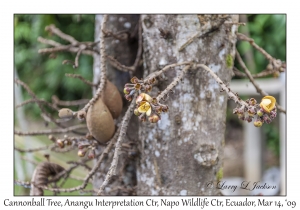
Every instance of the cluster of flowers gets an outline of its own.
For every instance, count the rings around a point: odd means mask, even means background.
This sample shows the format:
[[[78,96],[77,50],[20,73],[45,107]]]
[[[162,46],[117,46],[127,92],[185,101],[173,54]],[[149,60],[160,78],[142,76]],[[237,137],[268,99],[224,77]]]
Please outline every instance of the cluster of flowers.
[[[276,103],[276,99],[272,96],[265,96],[262,100],[260,104],[257,104],[257,101],[253,98],[246,100],[248,107],[242,106],[233,110],[233,113],[238,115],[239,119],[249,122],[253,122],[252,121],[255,115],[257,117],[256,118],[254,122],[254,126],[259,127],[261,127],[263,123],[267,123],[267,124],[271,123],[274,118],[275,120],[275,118],[277,114],[277,110],[275,105]]]
[[[160,103],[155,99],[157,98],[153,98],[149,95],[141,91],[150,92],[152,89],[152,85],[156,82],[155,78],[149,79],[145,81],[144,80],[140,80],[136,77],[134,77],[130,80],[132,84],[129,83],[125,84],[124,92],[125,94],[125,98],[129,101],[131,101],[135,93],[139,93],[138,97],[136,99],[136,109],[134,110],[134,114],[139,117],[139,118],[142,122],[146,121],[147,116],[150,123],[157,123],[161,118],[161,113],[163,112],[167,112],[168,110],[168,106]]]
[[[56,142],[57,146],[62,149],[66,146],[71,146],[72,144],[72,140],[65,135],[64,139],[57,139]]]
[[[88,158],[90,159],[94,159],[95,155],[95,147],[93,147],[90,143],[86,142],[79,142],[78,145],[78,151],[77,155],[80,157],[84,157],[88,151]],[[56,145],[62,149],[66,146],[71,146],[73,144],[71,139],[66,137],[65,138],[64,140],[60,139],[56,140]]]
[[[87,155],[89,159],[94,159],[95,157],[95,147],[91,146],[92,145],[88,143],[84,143],[80,142],[79,144],[78,142],[78,151],[77,155],[80,157],[84,157],[88,151],[88,155]]]
[[[134,114],[137,115],[142,122],[146,121],[146,115],[148,118],[149,122],[153,123],[157,123],[161,118],[161,113],[163,112],[167,112],[168,110],[168,106],[157,102],[156,98],[152,98],[152,97],[145,93],[142,93],[137,97],[136,102],[136,109],[134,110]]]
[[[149,92],[152,90],[152,86],[155,82],[156,81],[155,78],[149,79],[151,80],[143,81],[141,78],[141,80],[134,76],[131,80],[131,83],[133,84],[127,83],[125,84],[124,93],[125,94],[125,98],[129,101],[131,101],[133,97],[133,95],[137,92],[143,91],[145,92]]]

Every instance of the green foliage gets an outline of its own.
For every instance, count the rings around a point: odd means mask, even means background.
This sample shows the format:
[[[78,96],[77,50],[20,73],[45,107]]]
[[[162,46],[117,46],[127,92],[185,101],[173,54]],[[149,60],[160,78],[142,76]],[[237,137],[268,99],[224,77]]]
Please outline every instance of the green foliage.
[[[91,88],[77,79],[64,77],[66,73],[73,73],[80,74],[92,82],[92,74],[93,60],[91,56],[81,55],[79,62],[79,68],[73,69],[71,65],[62,65],[62,60],[75,60],[76,55],[66,52],[58,53],[55,59],[49,58],[49,54],[38,54],[39,49],[51,47],[47,45],[39,43],[36,39],[40,36],[45,38],[54,40],[63,44],[69,44],[69,43],[54,35],[49,34],[44,30],[47,25],[53,24],[63,32],[72,36],[79,41],[94,41],[94,15],[14,15],[14,47],[15,65],[19,78],[26,83],[38,97],[51,102],[52,95],[56,95],[63,100],[74,100],[91,97]],[[26,113],[34,114],[38,116],[40,112],[39,109],[31,104],[26,106]],[[23,90],[25,100],[31,97]]]
[[[275,125],[269,124],[264,124],[263,128],[263,132],[266,137],[266,141],[267,147],[271,149],[277,157],[280,153],[280,149],[279,134],[278,130]]]
[[[267,14],[265,15],[262,14],[258,15],[247,15],[248,21],[247,26],[239,26],[239,32],[246,34],[247,30],[249,33],[249,37],[254,39],[255,43],[264,49],[272,56],[283,61],[286,61],[286,15],[277,15]],[[238,42],[237,48],[242,57],[247,53],[253,53],[254,60],[249,60],[245,59],[246,64],[253,64],[247,67],[254,65],[254,68],[249,69],[252,73],[256,73],[260,72],[265,69],[268,64],[268,62],[262,54],[256,50],[247,42],[243,41],[244,42]]]

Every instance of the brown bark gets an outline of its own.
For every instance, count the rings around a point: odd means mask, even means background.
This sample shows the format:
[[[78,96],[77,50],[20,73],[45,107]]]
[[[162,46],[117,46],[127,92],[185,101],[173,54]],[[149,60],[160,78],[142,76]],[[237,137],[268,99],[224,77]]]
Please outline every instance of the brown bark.
[[[131,36],[126,40],[117,40],[112,37],[106,37],[105,43],[106,47],[106,54],[112,56],[122,64],[127,66],[131,66],[134,63],[137,51],[137,26],[139,18],[139,15],[109,15],[106,27],[106,29],[115,33],[122,31],[127,30]],[[126,170],[120,175],[120,179],[115,179],[115,182],[105,189],[104,194],[118,195],[118,190],[110,193],[110,189],[116,186],[121,186],[121,183],[131,187],[136,184],[134,176],[135,176],[135,167],[124,167]],[[120,71],[116,69],[107,62],[107,76],[110,81],[115,84],[123,97],[123,90],[124,86],[130,79],[129,73]],[[110,152],[109,156],[107,159],[101,166],[98,173],[96,173],[93,182],[95,189],[99,189],[104,180],[107,170],[110,165],[113,152]],[[94,55],[94,78],[93,83],[98,84],[100,77],[100,55]],[[128,132],[129,139],[137,140],[137,133],[138,127],[136,118],[132,118],[131,122],[129,126],[129,130],[134,131],[136,132]],[[102,15],[96,15],[95,32],[95,41],[99,41],[102,19]],[[126,154],[122,154],[122,162],[119,161],[118,167],[123,167],[123,164],[130,164],[134,166],[136,165],[131,162],[125,161],[126,157]],[[124,106],[122,116],[123,116],[128,105],[127,101],[123,101]],[[128,140],[126,137],[125,144]]]
[[[214,79],[202,69],[196,70],[190,70],[181,83],[175,87],[174,91],[165,102],[169,107],[168,113],[163,113],[162,118],[157,124],[139,123],[139,137],[141,157],[138,163],[137,178],[138,184],[137,195],[216,195],[220,192],[214,187],[207,187],[208,183],[216,184],[221,177],[223,157],[227,96],[224,92],[220,92],[220,88]],[[234,15],[229,16],[223,15],[142,15],[144,58],[144,77],[166,65],[186,61],[192,61],[206,65],[210,68],[227,84],[231,79],[233,60],[235,56],[235,47],[237,26],[225,23],[237,22],[238,16]],[[167,81],[161,80],[158,86],[159,90],[163,91],[181,69],[171,70],[165,74]],[[179,52],[180,47],[191,37],[198,33],[199,35],[192,42]],[[157,96],[152,92],[150,96]]]

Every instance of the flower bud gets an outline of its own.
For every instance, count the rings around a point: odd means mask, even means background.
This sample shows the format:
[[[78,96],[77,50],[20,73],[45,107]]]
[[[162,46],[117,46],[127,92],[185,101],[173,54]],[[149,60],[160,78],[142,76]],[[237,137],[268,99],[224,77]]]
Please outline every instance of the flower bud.
[[[80,157],[84,157],[86,153],[87,152],[83,149],[79,149],[77,155]]]
[[[245,116],[242,114],[238,114],[238,118],[241,120],[245,120]]]
[[[249,103],[249,105],[254,106],[257,102],[254,98],[250,98]]]
[[[141,114],[138,110],[138,109],[137,107],[134,111],[134,113],[137,117],[138,116]]]
[[[54,142],[56,141],[56,138],[52,135],[50,135],[48,136],[49,140],[50,140]]]
[[[245,110],[244,112],[244,107],[241,107],[237,109],[237,113],[240,114],[244,114]]]
[[[146,117],[144,113],[143,115],[140,115],[139,118],[142,122],[145,122],[146,121]]]
[[[272,121],[269,116],[265,114],[264,116],[263,114],[263,119],[265,123],[270,124]]]
[[[157,102],[158,102],[156,97],[154,97],[153,99],[152,97],[152,102],[153,104],[157,104]]]
[[[83,120],[86,119],[86,112],[83,110],[81,110],[77,112],[77,117],[79,120]]]
[[[161,108],[162,108],[162,112],[168,112],[168,106],[166,105],[162,105]]]
[[[134,87],[136,90],[140,90],[141,88],[141,84],[137,83],[137,85],[136,83]]]
[[[60,148],[64,148],[65,144],[64,143],[61,139],[58,139],[56,142],[56,143]]]
[[[155,78],[151,78],[153,79],[149,80],[150,85],[151,84],[155,83],[156,79]]]
[[[150,85],[146,85],[145,87],[145,91],[148,92],[150,92],[152,90],[152,86]]]
[[[88,154],[88,158],[90,159],[94,159],[95,157],[95,150],[93,149],[91,149]]]
[[[248,123],[252,122],[252,118],[253,117],[249,116],[245,118],[245,121],[250,122]]]
[[[156,106],[155,108],[155,112],[158,114],[160,114],[162,111],[162,107],[160,106]]]
[[[273,109],[270,113],[270,115],[274,115],[276,118],[277,113],[276,110]]]
[[[126,100],[131,101],[132,100],[132,96],[128,95],[125,95]]]
[[[71,144],[72,146],[72,141],[69,139],[66,140],[66,145],[70,146]]]
[[[238,113],[238,109],[236,108],[234,109],[233,110],[233,114],[237,114]]]
[[[157,123],[160,119],[160,117],[158,115],[154,114],[148,118],[149,122],[153,123]]]
[[[131,90],[130,88],[126,87],[125,87],[123,91],[125,95],[126,94],[129,94]]]
[[[131,81],[130,79],[131,83],[137,84],[135,83],[138,83],[138,79],[135,75],[132,79],[131,77]]]
[[[80,143],[78,143],[78,149],[83,149],[84,147],[84,145]]]
[[[251,116],[251,117],[255,115],[256,113],[256,111],[254,107],[252,106],[250,106],[247,111],[249,116]],[[250,99],[250,101],[251,101],[251,100]]]
[[[257,111],[257,114],[259,117],[263,116],[264,112],[263,109],[261,109]]]
[[[263,123],[260,119],[256,119],[256,121],[254,121],[254,126],[257,127],[261,127]]]

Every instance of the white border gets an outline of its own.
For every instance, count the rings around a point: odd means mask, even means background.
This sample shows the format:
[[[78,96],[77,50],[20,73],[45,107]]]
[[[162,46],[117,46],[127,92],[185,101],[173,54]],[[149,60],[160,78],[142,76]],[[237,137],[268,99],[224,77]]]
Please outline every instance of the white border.
[[[287,62],[288,68],[287,79],[288,83],[287,88],[287,109],[289,114],[287,118],[287,176],[287,197],[266,197],[267,200],[280,200],[283,204],[286,200],[296,200],[299,189],[299,168],[297,155],[299,154],[299,134],[296,120],[299,108],[297,102],[299,80],[296,72],[300,72],[298,63],[299,57],[299,37],[298,33],[299,29],[299,13],[297,5],[292,2],[251,0],[253,1],[192,1],[188,0],[180,1],[160,1],[156,0],[148,1],[114,1],[87,1],[83,2],[69,1],[69,2],[53,0],[54,1],[28,1],[9,1],[1,4],[1,30],[0,34],[1,46],[1,87],[1,130],[5,132],[1,137],[1,156],[0,160],[1,174],[0,206],[4,205],[4,198],[15,200],[29,200],[29,197],[13,197],[13,109],[13,14],[18,13],[122,13],[204,13],[287,13]],[[107,197],[105,199],[116,200],[120,200],[125,198]],[[56,200],[64,201],[66,197],[57,197]],[[171,200],[182,199],[179,197],[167,197]],[[235,197],[234,200],[244,200],[244,197]],[[90,198],[82,197],[81,200],[90,200],[95,198]],[[146,201],[147,197],[139,197],[136,199],[141,199]],[[21,207],[25,209],[32,209],[32,207]],[[68,197],[75,200],[79,197]],[[251,197],[252,200],[257,200],[257,197]],[[290,104],[290,99],[293,95],[293,99]],[[75,209],[84,209],[80,207]],[[49,209],[52,207],[45,207]]]

